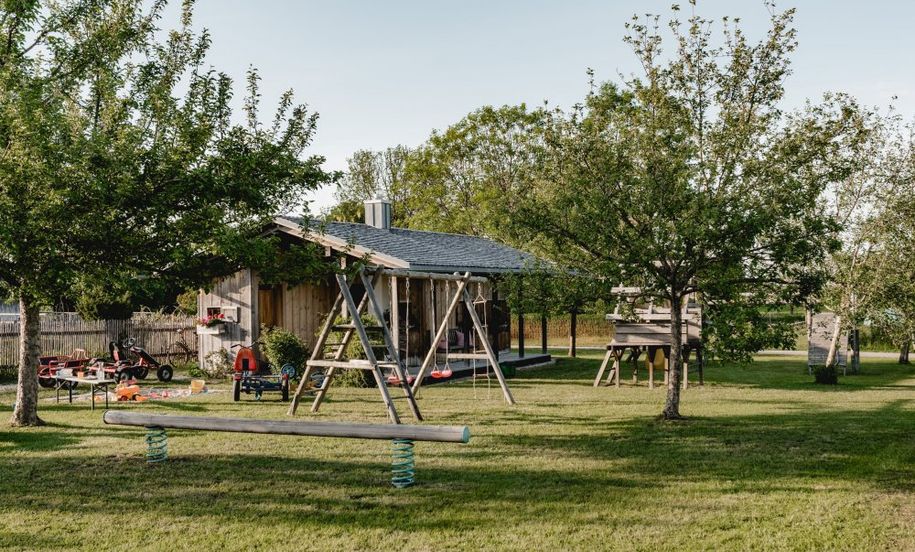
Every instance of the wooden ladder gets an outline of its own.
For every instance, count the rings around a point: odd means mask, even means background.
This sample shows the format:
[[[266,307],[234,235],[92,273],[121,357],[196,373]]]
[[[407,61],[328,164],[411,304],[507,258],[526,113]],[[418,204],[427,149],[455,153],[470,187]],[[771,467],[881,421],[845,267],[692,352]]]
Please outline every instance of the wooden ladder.
[[[316,392],[310,412],[317,413],[333,381],[334,376],[339,369],[355,369],[369,371],[373,376],[392,423],[399,424],[400,420],[381,368],[392,368],[415,419],[421,421],[422,417],[407,378],[407,371],[389,330],[384,323],[383,311],[373,288],[379,281],[381,273],[377,271],[372,281],[367,277],[363,269],[356,275],[356,283],[362,282],[365,292],[358,305],[354,302],[349,281],[342,273],[335,276],[340,290],[329,313],[316,343],[310,359],[306,363],[306,370],[293,397],[288,411],[288,415],[294,415],[314,369],[326,369],[325,377]],[[379,360],[376,356],[361,317],[367,306],[371,306],[371,313],[381,325],[372,329],[381,331],[389,360]],[[345,351],[354,334],[358,337],[366,358],[344,360]],[[344,331],[341,341],[333,344],[335,348],[329,357],[325,356],[328,336],[336,329]],[[334,324],[336,317],[349,312],[350,323],[342,325]]]

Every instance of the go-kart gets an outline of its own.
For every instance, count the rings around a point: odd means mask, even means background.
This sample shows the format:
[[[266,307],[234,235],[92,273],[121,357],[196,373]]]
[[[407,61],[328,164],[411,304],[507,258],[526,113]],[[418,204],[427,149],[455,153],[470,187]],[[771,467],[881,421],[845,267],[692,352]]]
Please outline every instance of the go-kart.
[[[94,361],[94,370],[103,370],[106,377],[120,382],[132,379],[146,379],[151,369],[155,369],[157,377],[161,382],[167,382],[172,379],[174,370],[171,365],[160,363],[142,347],[138,346],[133,338],[128,338],[120,343],[110,342],[109,347],[110,361]]]
[[[278,374],[271,374],[268,366],[261,368],[251,346],[236,344],[231,347],[232,349],[239,348],[234,364],[233,383],[233,401],[239,401],[241,393],[254,394],[255,400],[260,400],[264,392],[272,392],[279,391],[283,401],[288,401],[289,397],[290,382],[296,375],[296,368],[290,364],[284,365]]]

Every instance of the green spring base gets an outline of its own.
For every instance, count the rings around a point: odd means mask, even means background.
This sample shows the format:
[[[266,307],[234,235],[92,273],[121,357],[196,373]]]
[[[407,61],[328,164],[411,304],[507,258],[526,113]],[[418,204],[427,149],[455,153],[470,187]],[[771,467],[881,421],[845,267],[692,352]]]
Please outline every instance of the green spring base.
[[[146,458],[148,463],[157,463],[165,461],[168,457],[167,446],[167,436],[164,428],[156,426],[147,428],[146,442],[147,446]]]
[[[392,469],[392,485],[397,488],[405,488],[411,486],[415,483],[415,466],[413,449],[414,445],[413,441],[408,439],[393,439]]]

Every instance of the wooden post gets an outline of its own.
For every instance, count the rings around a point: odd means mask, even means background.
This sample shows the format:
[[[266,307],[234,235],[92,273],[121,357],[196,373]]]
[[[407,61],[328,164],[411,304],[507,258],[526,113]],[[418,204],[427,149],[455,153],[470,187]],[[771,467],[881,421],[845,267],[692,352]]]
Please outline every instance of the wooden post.
[[[400,326],[398,277],[396,276],[390,276],[390,293],[391,297],[390,312],[390,320],[392,339],[399,359],[401,350],[400,347]],[[407,338],[409,341],[409,329],[407,332]],[[383,324],[383,318],[378,321]],[[409,312],[407,316],[409,319]]]
[[[612,355],[612,349],[608,348],[593,384],[593,387],[599,387],[601,381],[604,373],[611,359]]]
[[[501,335],[499,331],[503,323],[502,316],[503,314],[500,309],[499,315],[496,315],[495,307],[492,311],[494,318],[491,333],[495,338],[495,342],[493,348],[495,352],[496,359],[499,360],[499,353],[501,345],[499,336]],[[493,304],[495,306],[496,301],[498,301],[498,292],[493,285],[491,287],[491,292]]]
[[[547,348],[548,333],[547,322],[547,317],[545,313],[541,313],[541,321],[540,319],[541,327],[541,350],[542,354],[546,354],[548,349]]]
[[[381,397],[387,408],[388,413],[392,423],[399,424],[400,420],[390,396],[382,374],[378,365],[369,339],[361,320],[360,313],[349,292],[347,281],[343,275],[339,274],[336,277],[344,296],[344,300],[348,311],[352,314],[352,323],[363,347],[365,356],[374,367],[372,373],[376,381]],[[368,287],[364,297],[368,297]]]
[[[656,352],[653,348],[649,347],[647,349],[646,363],[646,367],[649,373],[649,389],[654,389],[654,359]]]
[[[519,358],[524,358],[525,354],[525,336],[524,315],[523,292],[523,284],[522,277],[518,276],[518,310],[518,352]]]
[[[482,344],[492,366],[495,372],[505,399],[509,405],[514,405],[515,402],[494,353],[488,338],[474,307],[473,301],[465,287],[463,291],[463,298],[479,340]],[[469,277],[471,273],[467,272],[465,276]]]
[[[568,353],[570,357],[575,358],[577,355],[577,310],[573,309],[570,314],[570,336],[569,349]]]
[[[467,279],[458,282],[456,292],[449,305],[433,338],[432,342],[416,376],[412,390],[415,397],[429,368],[435,357],[437,345],[442,338],[448,326],[448,321],[456,306],[459,302],[466,288]]]
[[[364,273],[359,273],[365,288],[365,293],[374,312],[375,317],[379,320],[381,326],[383,338],[385,342],[389,354],[394,362],[394,370],[407,401],[417,421],[422,421],[422,417],[416,403],[410,386],[408,382],[408,376],[405,363],[401,358],[396,345],[383,320],[383,312],[380,303],[375,294],[373,285]],[[376,371],[380,371],[376,365]],[[409,339],[409,333],[406,338]]]

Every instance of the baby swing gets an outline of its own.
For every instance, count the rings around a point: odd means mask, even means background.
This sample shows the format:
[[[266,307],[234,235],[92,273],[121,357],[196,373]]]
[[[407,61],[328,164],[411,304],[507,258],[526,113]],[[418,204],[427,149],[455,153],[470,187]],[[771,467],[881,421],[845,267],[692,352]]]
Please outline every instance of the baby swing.
[[[415,378],[408,373],[409,359],[409,346],[410,338],[409,333],[410,325],[409,321],[410,315],[410,278],[405,278],[406,306],[404,320],[404,325],[405,345],[403,359],[403,367],[407,377],[408,386],[413,384]],[[395,372],[387,377],[388,384],[393,385],[402,385]],[[399,301],[399,297],[395,292],[394,281],[392,277],[391,281],[392,289],[392,301]],[[399,342],[394,346],[399,348]],[[399,319],[396,324],[400,325]]]
[[[453,370],[451,369],[448,357],[450,352],[450,321],[446,321],[446,331],[444,336],[445,344],[445,363],[443,369],[439,367],[437,355],[436,356],[435,364],[430,374],[434,379],[444,379],[453,376]],[[436,285],[433,279],[430,277],[432,307],[432,317],[433,325],[436,326],[436,296],[435,291]],[[445,284],[445,303],[450,305],[450,284],[446,279]]]

